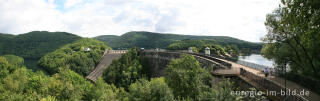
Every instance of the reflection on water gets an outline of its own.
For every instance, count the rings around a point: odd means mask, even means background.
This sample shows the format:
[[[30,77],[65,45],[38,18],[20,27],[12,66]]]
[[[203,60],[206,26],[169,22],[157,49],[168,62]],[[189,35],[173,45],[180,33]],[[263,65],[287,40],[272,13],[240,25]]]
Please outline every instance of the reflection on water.
[[[262,55],[258,54],[252,54],[248,56],[239,56],[239,60],[245,61],[258,64],[268,66],[273,67],[274,61],[264,58]]]

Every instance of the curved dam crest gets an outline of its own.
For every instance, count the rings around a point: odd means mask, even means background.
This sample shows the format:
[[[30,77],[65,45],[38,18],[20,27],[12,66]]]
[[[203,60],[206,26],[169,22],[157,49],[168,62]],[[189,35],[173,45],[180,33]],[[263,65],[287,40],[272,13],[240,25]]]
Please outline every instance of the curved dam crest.
[[[238,77],[242,80],[249,84],[250,86],[254,87],[260,91],[266,92],[269,90],[278,91],[276,92],[284,91],[292,89],[296,89],[300,91],[306,88],[300,86],[292,82],[289,82],[291,86],[286,87],[282,84],[283,78],[278,77],[266,78],[260,70],[242,65],[234,62],[218,58],[208,55],[196,53],[189,53],[186,51],[181,51],[169,52],[169,51],[140,50],[139,55],[146,59],[148,64],[150,65],[150,71],[152,77],[159,77],[165,75],[165,69],[167,65],[170,61],[174,59],[181,58],[184,54],[188,54],[193,56],[201,63],[201,67],[205,69],[213,65],[214,69],[211,74],[215,76],[230,77],[228,76]],[[112,62],[112,60],[119,59],[123,54],[127,52],[127,50],[107,50],[102,58],[100,62],[97,66],[86,78],[94,82],[101,76],[105,68],[107,68]],[[308,99],[316,99],[320,96],[312,92],[310,96],[303,96],[297,95],[291,96],[287,96],[286,100],[287,99],[294,101],[308,101]],[[282,99],[286,96],[281,96],[267,95],[268,98],[275,100]],[[218,80],[213,80],[216,81]]]

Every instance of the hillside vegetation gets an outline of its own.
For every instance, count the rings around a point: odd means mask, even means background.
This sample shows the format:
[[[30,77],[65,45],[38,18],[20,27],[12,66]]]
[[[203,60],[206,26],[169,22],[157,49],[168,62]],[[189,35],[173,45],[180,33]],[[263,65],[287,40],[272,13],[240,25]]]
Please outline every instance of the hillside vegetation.
[[[250,53],[250,48],[244,48],[241,50],[235,45],[234,44],[230,45],[224,45],[224,46],[220,44],[213,40],[181,40],[183,41],[178,41],[171,44],[167,47],[167,49],[172,50],[186,50],[190,47],[192,48],[193,52],[200,52],[204,53],[205,48],[207,47],[211,48],[210,49],[211,54],[214,54],[224,56],[230,55],[233,56],[237,56],[241,53]],[[248,50],[249,50],[249,51],[245,51]]]
[[[29,67],[34,67],[36,66],[36,62],[43,56],[48,53],[53,51],[69,43],[71,43],[79,39],[82,39],[79,36],[64,32],[57,32],[37,31],[27,33],[18,35],[0,34],[0,55],[11,54],[19,56],[24,58],[25,60],[25,64]]]
[[[52,74],[56,73],[62,68],[69,68],[74,71],[84,76],[88,75],[94,68],[99,62],[104,52],[108,47],[102,42],[94,39],[84,38],[82,39],[77,41],[71,44],[68,44],[57,50],[53,52],[49,53],[44,56],[39,60],[38,65],[45,70],[50,74]],[[89,49],[91,50],[86,50]]]
[[[39,64],[45,68],[45,66],[51,67],[44,70],[49,70],[52,75],[48,75],[41,70],[37,71],[33,71],[25,67],[23,58],[13,55],[6,55],[0,56],[0,100],[11,101],[22,101],[26,100],[35,101],[33,100],[42,101],[60,101],[71,100],[73,101],[84,100],[88,101],[93,100],[110,100],[115,101],[116,98],[122,101],[123,97],[121,96],[126,96],[126,92],[122,88],[117,88],[111,84],[107,84],[101,79],[98,80],[96,84],[94,84],[84,78],[84,74],[91,71],[83,71],[89,69],[91,70],[101,57],[105,49],[108,48],[104,43],[97,40],[93,39],[84,38],[75,42],[71,44],[68,44],[57,50],[48,54],[41,58]],[[90,50],[86,50],[86,48],[90,48]]]
[[[252,50],[260,50],[262,46],[261,44],[260,44],[249,42],[234,38],[225,36],[202,36],[188,35],[168,34],[164,34],[151,32],[139,31],[132,31],[134,32],[129,32],[124,34],[120,36],[108,35],[104,35],[96,37],[95,38],[106,43],[106,44],[115,49],[122,48],[130,48],[135,46],[139,48],[151,49],[158,48],[166,48],[171,44],[178,41],[185,40],[205,40],[203,39],[209,40],[213,40],[217,43],[221,44],[222,45],[229,45],[233,44],[237,46],[239,49],[248,48]]]
[[[89,92],[94,88],[92,83],[88,81],[80,75],[68,69],[61,70],[60,72],[52,76],[46,75],[41,71],[33,72],[30,70],[16,63],[11,62],[9,61],[16,60],[20,60],[23,58],[16,56],[0,56],[0,100],[9,101],[23,101],[27,100],[34,101],[36,100],[47,101],[68,100],[79,100],[84,99],[84,94],[88,98],[90,98],[90,95],[86,93]],[[109,86],[107,83],[103,85]],[[104,90],[112,90],[110,88]]]
[[[92,39],[83,39],[65,46],[41,58],[40,63],[54,67],[59,68],[57,72],[52,75],[48,75],[41,70],[34,72],[29,69],[26,69],[23,65],[23,58],[17,56],[11,55],[0,56],[0,100],[17,101],[25,100],[56,101],[76,101],[80,100],[91,101],[168,101],[175,101],[186,100],[191,101],[196,100],[196,101],[209,99],[218,100],[222,100],[226,99],[231,101],[237,99],[242,100],[248,97],[242,96],[229,95],[233,89],[231,81],[223,81],[214,88],[211,88],[209,71],[200,67],[200,64],[193,56],[187,55],[182,58],[171,61],[168,66],[166,76],[158,78],[152,78],[146,77],[141,66],[144,66],[137,55],[137,49],[132,49],[118,60],[113,62],[114,69],[106,69],[104,73],[109,74],[110,79],[105,79],[111,83],[107,83],[100,77],[97,82],[93,83],[85,79],[83,75],[73,68],[60,68],[71,66],[80,62],[84,62],[82,67],[80,64],[79,68],[85,68],[92,61],[96,58],[93,54],[100,53],[99,51],[106,47],[103,42]],[[84,56],[89,56],[81,60],[77,59],[77,55]],[[93,50],[87,51],[83,51],[84,47],[89,47]],[[45,60],[50,60],[46,62],[42,62]],[[68,61],[72,59],[76,61]],[[116,76],[112,76],[115,74],[119,74]],[[118,79],[122,82],[117,82]],[[53,56],[59,56],[58,58]],[[114,79],[117,79],[115,83]],[[119,69],[115,67],[120,67]]]

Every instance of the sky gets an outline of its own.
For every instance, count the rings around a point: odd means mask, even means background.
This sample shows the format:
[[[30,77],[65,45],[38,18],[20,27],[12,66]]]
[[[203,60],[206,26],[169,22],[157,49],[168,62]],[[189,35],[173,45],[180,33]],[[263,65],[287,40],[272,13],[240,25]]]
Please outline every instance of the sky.
[[[280,0],[0,0],[0,33],[16,34],[21,34],[33,31],[47,31],[56,32],[54,31],[69,32],[84,37],[93,37],[101,35],[121,35],[130,31],[146,31],[164,33],[169,33],[189,35],[229,36],[252,42],[261,42],[260,39],[262,37],[267,33],[265,25],[264,25],[266,14],[270,13],[279,6]]]

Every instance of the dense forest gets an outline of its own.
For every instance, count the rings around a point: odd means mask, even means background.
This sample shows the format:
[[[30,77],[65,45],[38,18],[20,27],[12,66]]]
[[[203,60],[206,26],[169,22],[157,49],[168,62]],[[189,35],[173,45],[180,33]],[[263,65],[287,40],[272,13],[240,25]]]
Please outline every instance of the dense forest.
[[[115,96],[116,93],[121,93],[121,90],[116,88],[115,86],[104,83],[104,81],[98,80],[96,84],[94,84],[84,78],[85,73],[90,72],[97,62],[101,57],[105,49],[109,48],[102,42],[92,39],[83,38],[83,39],[76,41],[71,44],[68,44],[53,52],[49,53],[43,57],[42,57],[38,64],[46,70],[53,69],[49,71],[32,71],[31,69],[27,69],[24,65],[24,59],[21,57],[13,55],[6,55],[0,56],[0,100],[38,100],[47,101],[70,100],[89,100],[98,99],[98,97],[105,98],[104,100],[108,100]],[[90,48],[90,51],[85,49]],[[52,74],[47,76],[47,73]],[[58,60],[56,61],[49,61],[51,60]],[[102,92],[98,91],[102,89]],[[123,94],[117,94],[118,96]],[[89,68],[91,70],[86,70]]]
[[[11,54],[18,56],[23,57],[25,61],[25,64],[30,68],[37,69],[36,66],[37,62],[41,57],[50,52],[54,51],[59,48],[65,45],[73,42],[79,39],[81,39],[82,38],[76,35],[64,32],[57,32],[37,31],[27,33],[18,35],[2,34],[0,34],[0,55]]]
[[[229,45],[235,45],[240,49],[248,49],[258,51],[262,48],[262,44],[260,43],[255,43],[249,42],[242,40],[226,36],[202,36],[188,35],[168,34],[164,34],[151,32],[139,31],[131,31],[133,32],[128,32],[120,36],[108,35],[104,35],[96,37],[95,38],[106,43],[108,45],[114,49],[125,48],[130,48],[135,46],[135,47],[148,49],[161,48],[166,48],[171,44],[178,41],[185,40],[213,40],[217,43],[224,46]]]
[[[38,65],[45,70],[50,74],[54,74],[58,72],[60,68],[69,68],[74,71],[80,74],[81,75],[85,76],[89,74],[99,62],[105,50],[110,48],[106,46],[103,42],[94,39],[84,38],[82,39],[77,41],[71,44],[68,44],[57,50],[53,52],[49,53],[44,56],[39,60]]]
[[[105,50],[112,49],[103,42],[90,38],[84,38],[71,34],[63,32],[57,32],[36,31],[14,36],[16,35],[1,34],[0,46],[1,50],[0,61],[0,100],[41,100],[45,101],[68,100],[84,100],[88,101],[97,100],[128,101],[179,101],[181,100],[186,101],[200,100],[204,101],[213,100],[239,100],[252,99],[245,96],[240,96],[230,95],[231,91],[236,89],[230,80],[224,80],[218,85],[212,88],[210,70],[206,70],[200,67],[200,63],[192,56],[186,54],[183,58],[174,60],[167,66],[166,75],[162,77],[153,78],[150,74],[149,67],[144,58],[139,56],[137,48],[132,48],[129,52],[125,54],[118,60],[113,61],[111,65],[103,72],[103,76],[95,82],[91,82],[84,78],[93,70],[100,60]],[[197,37],[184,36],[188,38],[179,38],[179,36],[163,36],[169,38],[163,38],[172,40],[168,37],[175,37],[174,41],[168,41],[161,38],[148,45],[143,45],[143,40],[138,41],[134,40],[130,42],[137,43],[151,48],[153,43],[157,47],[161,47],[171,49],[183,49],[190,46],[194,46],[195,51],[202,51],[203,46],[212,48],[212,52],[223,55],[230,54],[237,54],[231,52],[238,52],[237,45],[233,45],[223,44],[215,40],[204,39]],[[146,35],[149,37],[154,37],[152,33],[148,33],[141,36]],[[123,36],[129,37],[136,34],[128,34]],[[162,34],[155,34],[158,37],[162,37]],[[110,40],[118,36],[113,36]],[[40,68],[35,71],[34,68]],[[31,64],[26,62],[32,62]],[[259,97],[253,99],[259,99]]]
[[[133,48],[119,59],[113,62],[111,67],[105,70],[103,78],[100,78],[94,83],[87,80],[75,70],[71,68],[61,68],[55,73],[51,75],[48,75],[42,71],[32,71],[24,66],[23,58],[12,55],[8,55],[0,56],[0,100],[32,100],[51,101],[66,100],[107,101],[105,100],[114,101],[188,101],[199,100],[203,101],[216,100],[227,100],[225,101],[252,99],[250,100],[260,99],[261,97],[252,98],[243,96],[230,95],[230,92],[235,89],[232,83],[228,80],[224,80],[220,84],[213,88],[210,82],[210,76],[209,71],[200,67],[200,63],[192,56],[186,55],[182,58],[174,60],[167,65],[167,75],[163,77],[155,78],[148,76],[144,68],[142,57],[138,56],[137,50]],[[107,47],[92,39],[84,39],[82,40],[65,46],[51,54],[55,54],[71,47],[75,44],[82,44],[87,43],[84,45],[92,44],[88,46],[95,47],[105,48]],[[62,67],[66,67],[58,63],[53,62],[51,65],[57,68]],[[52,53],[46,55],[46,59],[55,59],[55,57],[47,57]],[[74,61],[69,61],[67,64],[78,63]],[[81,51],[81,47],[76,49]],[[85,62],[86,65],[91,63]]]
[[[287,75],[283,75],[291,80],[296,82],[310,89],[314,89],[320,94],[320,87],[319,89],[320,79],[320,40],[319,42],[320,36],[320,0],[281,0],[281,5],[279,8],[275,9],[273,13],[268,14],[265,24],[269,33],[264,37],[263,41],[267,43],[262,50],[263,55],[266,57],[274,60],[278,66],[277,67],[283,74],[286,67],[290,67],[290,71]]]
[[[89,95],[88,93],[95,88],[92,83],[88,81],[79,74],[74,72],[69,69],[60,70],[60,72],[55,74],[51,76],[47,75],[41,71],[33,72],[22,65],[24,61],[16,62],[11,62],[16,60],[20,60],[23,58],[16,56],[10,56],[11,59],[8,59],[7,56],[0,56],[0,69],[1,73],[0,80],[0,100],[9,100],[7,101],[16,100],[20,101],[35,100],[51,101],[62,100],[80,100],[84,98],[84,94],[88,98],[93,95]]]

